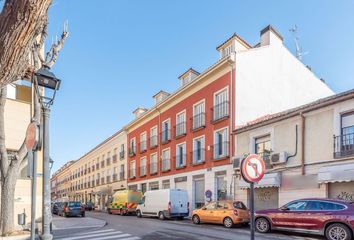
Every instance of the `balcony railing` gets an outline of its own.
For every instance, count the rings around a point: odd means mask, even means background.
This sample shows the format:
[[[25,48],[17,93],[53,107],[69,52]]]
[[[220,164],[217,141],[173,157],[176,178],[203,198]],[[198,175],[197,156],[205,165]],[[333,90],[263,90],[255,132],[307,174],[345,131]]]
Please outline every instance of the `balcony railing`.
[[[91,187],[90,182],[87,183],[87,184],[88,189],[89,188]]]
[[[122,152],[121,150],[119,154],[120,160],[124,159],[125,155],[125,151],[123,149]]]
[[[105,178],[103,177],[101,177],[101,185],[105,184]]]
[[[213,121],[217,121],[221,119],[226,118],[229,116],[229,102],[227,101],[220,103],[216,105],[212,108]]]
[[[175,130],[175,137],[180,137],[186,135],[186,122],[182,122],[177,124],[176,123]]]
[[[135,168],[131,169],[129,171],[129,178],[131,179],[136,177],[136,173]]]
[[[271,151],[267,150],[263,150],[265,151],[261,153],[257,153],[257,154],[260,158],[264,160],[265,165],[265,169],[272,169],[273,165],[272,167],[270,159]]]
[[[156,135],[152,136],[150,138],[150,148],[154,148],[157,147],[158,141],[158,136]]]
[[[108,167],[111,163],[111,158],[107,158],[106,160],[106,164]]]
[[[195,130],[205,127],[205,113],[201,113],[194,115],[192,118],[192,130]]]
[[[113,176],[113,181],[117,181],[118,179],[117,178],[117,174],[113,174],[112,178]]]
[[[119,175],[119,179],[120,181],[124,180],[125,176],[125,172],[123,171],[124,172],[120,172]]]
[[[161,143],[163,144],[169,142],[171,139],[170,133],[170,129],[168,129],[161,132]]]
[[[115,153],[112,157],[112,159],[113,163],[117,163],[117,155]]]
[[[93,179],[91,183],[92,187],[94,187],[95,183],[95,181]]]
[[[101,161],[101,168],[104,168],[105,166],[105,162],[103,161]]]
[[[227,141],[223,141],[225,142],[220,142],[216,144],[213,145],[213,159],[215,160],[224,159],[222,158],[227,158],[229,155],[229,142]]]
[[[334,136],[334,158],[338,158],[345,157],[349,156],[354,155],[354,133],[348,133],[350,134],[345,134],[337,136]]]
[[[145,152],[147,149],[147,141],[141,141],[139,144],[139,149],[140,153]]]
[[[134,148],[130,148],[129,151],[129,156],[132,157],[136,155],[136,153],[135,146]]]
[[[111,182],[111,176],[107,176],[106,178],[106,182],[107,184]]]
[[[182,154],[180,155],[176,155],[174,158],[176,169],[182,168],[186,166],[186,161],[187,157],[186,154]]]
[[[96,186],[100,184],[99,179],[97,179],[96,182]]]
[[[91,168],[89,168],[87,169],[88,173],[91,173]]]
[[[152,162],[154,163],[150,163],[150,174],[154,174],[157,173],[158,167],[156,162]]]
[[[139,170],[140,176],[141,177],[146,176],[146,166],[140,166]]]
[[[99,168],[99,163],[97,163],[96,166],[96,170],[99,170],[100,166]]]
[[[171,169],[170,159],[169,158],[167,159],[162,159],[162,171],[167,171]]]
[[[199,148],[201,149],[197,149],[191,152],[192,159],[192,163],[193,165],[197,165],[205,162],[205,149],[203,148]]]

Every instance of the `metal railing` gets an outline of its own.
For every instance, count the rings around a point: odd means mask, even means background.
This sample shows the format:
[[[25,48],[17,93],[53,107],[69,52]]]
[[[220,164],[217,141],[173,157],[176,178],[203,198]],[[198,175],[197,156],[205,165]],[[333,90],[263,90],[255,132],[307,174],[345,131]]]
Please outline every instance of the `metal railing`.
[[[169,142],[171,139],[170,133],[170,129],[166,130],[165,130],[161,132],[161,143],[164,143],[162,144]]]
[[[154,163],[150,163],[150,174],[154,174],[157,173],[157,169],[158,167],[156,162]]]
[[[105,160],[101,161],[101,168],[104,168],[105,166],[105,161],[103,161]]]
[[[258,156],[262,159],[263,159],[263,160],[265,164],[265,169],[271,169],[272,167],[272,165],[270,159],[271,151],[267,150],[263,150],[265,151],[261,153],[257,153]]]
[[[192,130],[194,130],[205,127],[205,114],[204,112],[202,113],[197,114],[192,117]]]
[[[136,155],[136,151],[135,146],[134,148],[130,148],[129,151],[129,156],[131,157]]]
[[[99,183],[99,179],[96,180],[96,185],[99,185],[100,181]]]
[[[186,122],[182,122],[175,125],[175,137],[177,137],[182,136],[186,134]]]
[[[220,103],[216,105],[215,104],[213,108],[212,109],[213,121],[217,121],[224,118],[229,116],[229,102],[227,101],[224,102]]]
[[[100,166],[99,168],[99,163],[97,163],[96,166],[96,170],[99,170]]]
[[[147,141],[145,140],[146,141],[142,141],[139,143],[139,147],[140,153],[146,151],[147,149]]]
[[[140,177],[145,176],[146,176],[146,166],[140,166],[139,170],[140,176]]]
[[[186,161],[187,157],[186,154],[181,154],[177,155],[174,157],[175,163],[176,168],[179,169],[177,168],[182,168],[186,166]]]
[[[122,152],[121,150],[119,154],[120,160],[124,159],[125,155],[125,151],[123,150]]]
[[[107,158],[106,160],[106,164],[108,167],[111,163],[111,158]]]
[[[112,157],[112,159],[113,163],[117,163],[117,155],[115,153]]]
[[[167,171],[171,169],[170,159],[169,158],[167,159],[162,159],[162,171]]]
[[[112,179],[113,177],[113,181],[117,181],[117,174],[113,174]]]
[[[201,149],[197,149],[191,152],[192,159],[192,163],[193,165],[205,162],[205,148],[199,148]]]
[[[95,185],[95,181],[93,179],[91,183],[92,187],[96,186]]]
[[[130,169],[129,172],[129,178],[131,179],[136,177],[136,173],[135,168],[134,169]]]
[[[124,180],[125,176],[125,172],[123,171],[124,172],[120,172],[119,175],[119,179],[120,181]]]
[[[216,144],[213,145],[213,159],[216,160],[228,157],[229,155],[229,142],[227,141],[223,141],[225,142],[220,142]]]
[[[107,176],[106,179],[106,183],[110,183],[111,181],[111,176]]]
[[[150,142],[149,145],[150,143],[150,148],[152,148],[157,147],[158,141],[157,143],[158,137],[157,135],[153,135],[155,136],[151,136],[150,138]]]
[[[339,158],[354,155],[354,133],[348,133],[350,134],[346,134],[335,136],[334,137],[334,154],[333,152],[334,158]]]
[[[101,177],[101,185],[105,184],[105,178],[103,177]]]

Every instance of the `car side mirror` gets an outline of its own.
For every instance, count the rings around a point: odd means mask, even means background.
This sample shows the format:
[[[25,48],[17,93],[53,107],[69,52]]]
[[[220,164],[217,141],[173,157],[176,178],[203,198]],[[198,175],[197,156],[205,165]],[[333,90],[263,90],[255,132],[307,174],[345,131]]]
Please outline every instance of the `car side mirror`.
[[[285,207],[281,207],[280,210],[283,211],[288,211],[289,209],[290,208],[283,206]]]

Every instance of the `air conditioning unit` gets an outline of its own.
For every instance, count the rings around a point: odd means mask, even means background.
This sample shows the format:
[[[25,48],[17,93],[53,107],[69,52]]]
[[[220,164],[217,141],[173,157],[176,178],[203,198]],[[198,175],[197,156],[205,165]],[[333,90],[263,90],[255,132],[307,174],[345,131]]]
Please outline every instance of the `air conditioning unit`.
[[[276,153],[271,154],[270,159],[270,163],[273,165],[279,164],[286,163],[288,155],[287,152],[283,151],[284,152]]]
[[[242,158],[240,157],[233,157],[233,168],[236,169],[240,169],[240,165]]]

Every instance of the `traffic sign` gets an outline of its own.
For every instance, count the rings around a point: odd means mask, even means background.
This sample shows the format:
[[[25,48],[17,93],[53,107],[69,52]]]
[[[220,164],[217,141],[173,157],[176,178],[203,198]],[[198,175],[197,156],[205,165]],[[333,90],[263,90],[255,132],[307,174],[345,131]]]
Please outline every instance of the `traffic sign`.
[[[39,139],[39,126],[34,122],[33,122],[29,124],[26,131],[26,135],[25,144],[28,151],[33,151],[37,150]]]
[[[264,162],[259,156],[255,154],[251,154],[241,162],[241,172],[242,176],[246,182],[251,183],[259,182],[263,177],[265,172],[265,166]]]
[[[212,191],[211,190],[207,190],[205,193],[205,195],[207,198],[211,198],[212,196]]]

